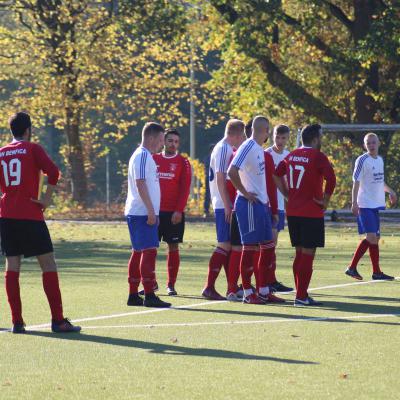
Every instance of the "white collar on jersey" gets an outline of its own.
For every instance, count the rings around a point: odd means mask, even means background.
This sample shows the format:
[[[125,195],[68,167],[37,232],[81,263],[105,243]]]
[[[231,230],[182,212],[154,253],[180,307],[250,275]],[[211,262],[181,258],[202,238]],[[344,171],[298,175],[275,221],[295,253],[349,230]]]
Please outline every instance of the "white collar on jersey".
[[[11,144],[20,143],[18,142],[23,142],[23,140],[18,140],[14,138],[13,139],[11,143]]]
[[[175,153],[175,154],[171,156],[167,156],[164,151],[160,154],[165,158],[167,159],[171,159],[177,156],[178,154],[179,153]]]
[[[312,146],[304,146],[304,145],[299,148],[308,148],[312,149]]]

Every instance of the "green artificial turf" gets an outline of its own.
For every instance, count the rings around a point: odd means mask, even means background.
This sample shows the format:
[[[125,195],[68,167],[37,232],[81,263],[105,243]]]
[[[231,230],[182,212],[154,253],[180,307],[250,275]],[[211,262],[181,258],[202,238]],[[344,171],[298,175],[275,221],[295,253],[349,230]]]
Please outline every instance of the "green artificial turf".
[[[82,319],[82,334],[59,335],[50,333],[47,328],[36,328],[26,335],[14,335],[8,332],[0,332],[0,399],[279,399],[396,399],[400,397],[400,379],[398,355],[400,324],[400,281],[344,286],[313,291],[312,296],[325,303],[321,308],[293,308],[293,294],[283,295],[289,301],[282,305],[249,305],[221,302],[208,302],[199,297],[206,277],[208,260],[214,246],[214,231],[212,225],[188,223],[185,240],[181,252],[181,268],[176,287],[180,296],[170,299],[176,309],[159,311],[126,306],[127,294],[126,264],[130,254],[128,230],[124,224],[94,224],[54,223],[49,225],[54,242],[59,267],[65,314],[73,320]],[[359,239],[353,227],[328,227],[326,248],[318,251],[311,287],[318,287],[356,283],[343,274]],[[40,272],[34,260],[24,260],[20,282],[24,317],[28,326],[49,323],[49,309],[42,289]],[[398,227],[382,226],[381,266],[385,273],[400,276],[398,265],[400,241]],[[281,234],[278,252],[278,279],[293,286],[291,267],[293,251],[289,244],[287,230]],[[160,246],[157,270],[160,293],[165,300],[165,245]],[[10,328],[10,314],[4,290],[0,300],[0,328]],[[362,260],[358,270],[369,281],[372,269],[367,254]],[[223,271],[217,281],[217,289],[223,294],[227,288]]]

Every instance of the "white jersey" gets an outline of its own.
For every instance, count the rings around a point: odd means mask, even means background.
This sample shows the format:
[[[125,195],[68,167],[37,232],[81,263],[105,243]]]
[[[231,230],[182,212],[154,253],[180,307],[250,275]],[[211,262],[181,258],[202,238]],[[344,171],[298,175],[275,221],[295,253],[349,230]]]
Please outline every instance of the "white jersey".
[[[129,160],[128,175],[128,191],[125,208],[125,215],[145,216],[148,215],[147,209],[137,189],[136,180],[145,180],[149,195],[156,215],[159,215],[160,203],[160,191],[159,178],[155,161],[153,159],[152,155],[146,148],[139,146],[135,151]]]
[[[286,149],[284,149],[282,153],[278,153],[274,150],[273,145],[265,150],[266,151],[270,153],[273,159],[275,168],[276,169],[280,162],[285,159],[288,154],[290,154],[290,152]],[[277,189],[278,210],[284,211],[283,210],[285,209],[284,198],[283,194]]]
[[[247,192],[251,192],[256,194],[258,199],[264,204],[268,205],[269,201],[266,186],[265,168],[264,149],[251,138],[245,141],[238,149],[232,161],[232,165],[239,169],[239,175],[242,183]],[[239,194],[243,196],[242,192],[238,191]]]
[[[226,178],[226,176],[229,165],[233,151],[233,148],[226,142],[225,138],[218,142],[215,146],[211,154],[210,161],[209,177],[210,187],[210,193],[212,204],[214,210],[219,209],[224,209],[224,204],[221,196],[218,189],[216,177],[216,173],[219,172],[224,173]]]
[[[359,181],[360,185],[357,198],[357,203],[360,208],[385,208],[384,175],[384,163],[382,157],[379,156],[375,158],[366,153],[356,159],[353,175],[353,181]]]

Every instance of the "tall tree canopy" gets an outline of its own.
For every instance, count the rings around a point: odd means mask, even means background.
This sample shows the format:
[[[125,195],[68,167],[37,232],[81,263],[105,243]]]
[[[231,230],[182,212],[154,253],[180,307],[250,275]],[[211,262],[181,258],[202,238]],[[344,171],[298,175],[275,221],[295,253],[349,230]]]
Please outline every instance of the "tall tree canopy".
[[[223,87],[229,102],[228,107],[234,110],[242,108],[242,99],[238,88],[244,88],[245,98],[252,92],[252,105],[267,106],[274,113],[283,115],[287,112],[330,123],[391,123],[400,122],[400,92],[398,84],[400,79],[399,37],[400,27],[400,3],[396,1],[366,0],[311,1],[287,0],[210,0],[209,4],[218,12],[213,14],[209,7],[206,12],[210,17],[212,39],[222,51],[223,66],[216,74],[215,86]],[[232,87],[223,82],[227,78]]]
[[[183,35],[185,20],[183,6],[172,2],[141,0],[100,1],[84,0],[17,0],[0,2],[2,23],[0,29],[0,81],[3,85],[0,101],[4,115],[8,115],[18,109],[29,110],[37,126],[53,125],[65,133],[65,145],[63,149],[71,182],[73,199],[84,204],[87,198],[88,179],[91,163],[105,138],[117,140],[128,133],[140,118],[153,118],[163,122],[186,122],[179,106],[188,96],[190,52],[187,41]],[[6,126],[6,117],[1,125]]]

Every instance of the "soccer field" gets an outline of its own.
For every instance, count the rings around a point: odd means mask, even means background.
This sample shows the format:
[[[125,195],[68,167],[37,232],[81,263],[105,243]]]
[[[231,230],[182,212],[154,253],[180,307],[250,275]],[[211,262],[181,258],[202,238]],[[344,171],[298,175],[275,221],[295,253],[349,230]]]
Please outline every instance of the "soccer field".
[[[312,296],[325,303],[323,307],[311,309],[293,308],[293,294],[283,295],[289,301],[282,305],[246,305],[234,303],[205,301],[200,295],[206,276],[208,260],[214,243],[213,225],[187,223],[186,241],[181,250],[181,268],[176,287],[180,297],[170,298],[175,308],[168,310],[127,307],[127,263],[130,252],[128,232],[125,224],[96,224],[52,223],[50,228],[56,248],[65,314],[84,327],[81,334],[55,335],[48,330],[49,310],[42,288],[39,269],[34,261],[29,259],[24,262],[21,277],[21,290],[24,318],[31,331],[28,335],[14,335],[4,330],[11,326],[9,310],[4,290],[0,300],[0,399],[232,399],[236,398],[267,399],[384,399],[398,399],[400,391],[398,352],[400,325],[400,281],[370,283],[371,269],[368,255],[363,258],[359,270],[365,281],[359,284],[343,274],[359,239],[353,227],[328,228],[326,249],[319,250],[314,268]],[[398,277],[400,235],[398,227],[382,226],[381,265],[384,272]],[[278,278],[286,284],[293,284],[291,268],[293,252],[289,246],[288,233],[283,231],[278,250]],[[161,294],[165,300],[165,245],[160,246],[157,275]],[[226,290],[225,277],[222,270],[217,287],[222,293]]]

